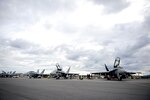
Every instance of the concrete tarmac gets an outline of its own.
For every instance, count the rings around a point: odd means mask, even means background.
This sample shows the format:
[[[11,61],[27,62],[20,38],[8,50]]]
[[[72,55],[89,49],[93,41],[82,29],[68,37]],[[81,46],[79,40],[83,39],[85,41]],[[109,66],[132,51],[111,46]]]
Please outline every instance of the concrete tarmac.
[[[117,81],[97,80],[65,80],[45,79],[19,79],[21,78],[15,79],[7,79],[1,78],[0,81],[0,100],[150,100],[150,80],[131,80]]]

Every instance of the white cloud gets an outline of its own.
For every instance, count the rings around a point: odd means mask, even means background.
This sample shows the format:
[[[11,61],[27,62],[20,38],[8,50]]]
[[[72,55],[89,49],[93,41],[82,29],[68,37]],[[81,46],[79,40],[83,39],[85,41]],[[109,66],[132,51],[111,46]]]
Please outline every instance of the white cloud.
[[[63,66],[73,66],[71,70],[93,71],[95,70],[104,71],[103,65],[105,64],[112,65],[115,57],[120,55],[122,62],[122,66],[130,66],[125,69],[138,71],[144,70],[148,70],[149,62],[144,58],[149,59],[150,57],[149,52],[149,40],[150,36],[149,29],[150,23],[149,25],[150,18],[148,12],[150,7],[146,0],[131,0],[125,1],[121,0],[115,3],[110,0],[99,0],[79,0],[75,1],[55,0],[45,0],[44,2],[40,0],[34,1],[35,0],[26,1],[8,0],[0,3],[0,11],[2,12],[0,15],[1,26],[0,31],[0,49],[1,53],[0,56],[1,70],[6,66],[5,70],[12,69],[12,68],[21,71],[21,69],[30,70],[42,69],[45,68],[51,70],[55,67],[55,63],[59,62]],[[20,5],[25,4],[22,6]]]

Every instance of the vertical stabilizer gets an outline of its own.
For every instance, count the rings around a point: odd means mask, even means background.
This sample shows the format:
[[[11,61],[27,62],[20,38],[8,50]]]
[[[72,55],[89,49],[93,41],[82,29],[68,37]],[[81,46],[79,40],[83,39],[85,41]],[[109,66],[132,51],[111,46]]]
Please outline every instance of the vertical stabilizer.
[[[69,67],[66,73],[68,74],[70,70],[70,67]]]
[[[110,71],[109,70],[106,64],[105,65],[106,71]]]
[[[15,71],[11,74],[15,75],[16,71]]]
[[[2,73],[6,74],[5,70],[4,72],[3,70]]]
[[[42,69],[44,70],[40,73],[43,74],[44,74],[45,69]]]
[[[37,71],[37,74],[39,74],[39,68]]]

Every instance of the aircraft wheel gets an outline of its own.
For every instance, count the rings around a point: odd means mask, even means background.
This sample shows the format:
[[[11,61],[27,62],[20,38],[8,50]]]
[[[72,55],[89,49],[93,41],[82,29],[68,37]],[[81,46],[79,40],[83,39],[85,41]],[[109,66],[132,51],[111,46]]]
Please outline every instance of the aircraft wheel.
[[[110,76],[107,76],[107,80],[111,80]]]
[[[109,80],[111,79],[107,77],[107,80]]]
[[[121,78],[118,78],[119,81],[122,81],[122,76],[119,77]]]
[[[60,77],[56,77],[56,79],[60,79]]]

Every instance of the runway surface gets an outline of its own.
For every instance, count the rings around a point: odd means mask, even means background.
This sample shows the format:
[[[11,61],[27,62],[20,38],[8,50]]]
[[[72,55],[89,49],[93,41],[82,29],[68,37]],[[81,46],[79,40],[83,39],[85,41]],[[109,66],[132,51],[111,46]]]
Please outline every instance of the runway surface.
[[[150,80],[131,80],[117,81],[97,80],[64,80],[46,79],[0,79],[0,100],[150,100]]]

